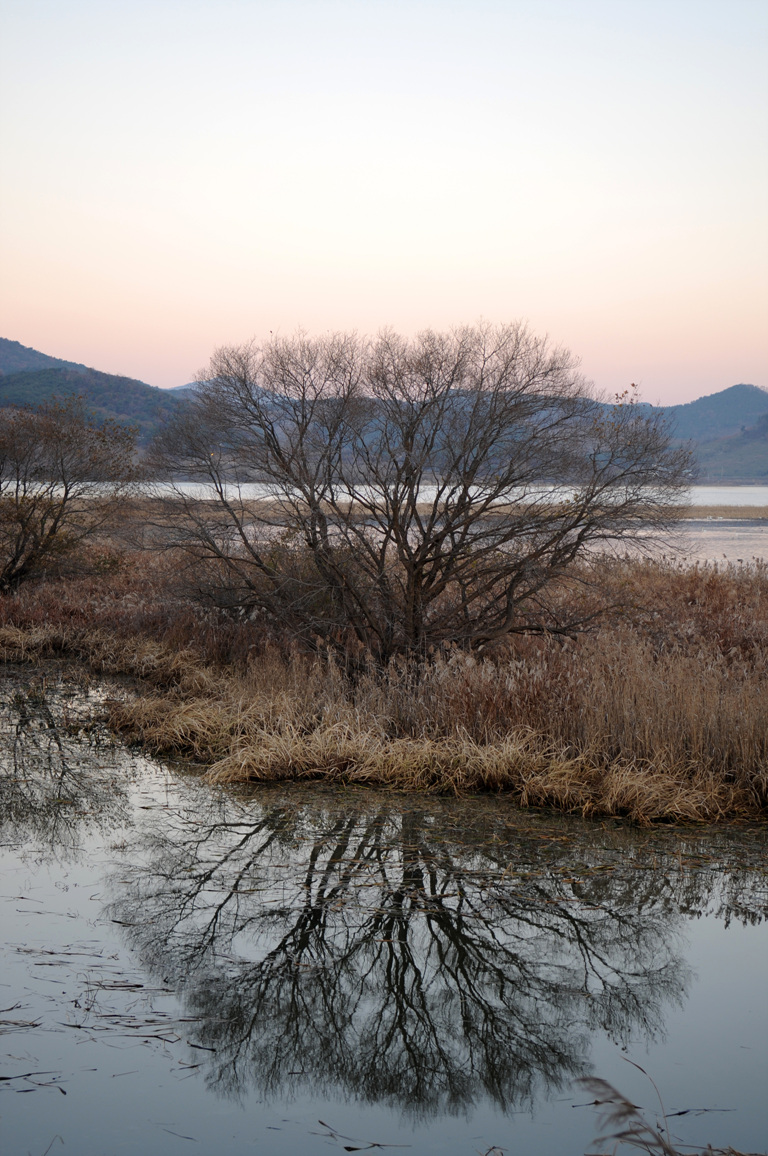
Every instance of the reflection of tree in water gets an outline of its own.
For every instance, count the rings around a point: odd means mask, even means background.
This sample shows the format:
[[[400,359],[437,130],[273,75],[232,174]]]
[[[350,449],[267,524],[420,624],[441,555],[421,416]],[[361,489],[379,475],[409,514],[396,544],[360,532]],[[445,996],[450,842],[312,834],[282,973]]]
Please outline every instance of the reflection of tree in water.
[[[682,911],[710,906],[711,873],[680,870],[670,850],[624,829],[514,818],[505,804],[431,804],[411,809],[377,796],[267,793],[239,812],[221,802],[215,818],[196,814],[155,835],[146,868],[136,868],[116,908],[148,965],[186,991],[188,1010],[201,1018],[198,1042],[215,1050],[211,1076],[222,1092],[235,1095],[254,1083],[264,1094],[289,1094],[302,1086],[398,1104],[420,1114],[463,1109],[484,1095],[506,1108],[529,1105],[538,1090],[556,1088],[586,1070],[589,1032],[602,1029],[618,1042],[659,1033],[667,1005],[681,1003],[690,974],[675,949]]]
[[[115,777],[120,756],[125,763],[123,748],[116,748],[101,729],[85,725],[93,704],[81,687],[47,686],[44,680],[34,682],[6,677],[0,685],[0,841],[62,858],[76,851],[84,828],[105,829],[124,821],[127,813],[125,789],[121,781]]]
[[[266,788],[248,802],[187,782],[184,809],[139,814],[148,831],[131,868],[121,867],[117,911],[148,965],[185,991],[189,1011],[199,1018],[199,1043],[215,1049],[210,1076],[224,1094],[237,1094],[254,1084],[264,1093],[285,1095],[304,1087],[400,1105],[420,1115],[463,1109],[484,1096],[506,1108],[522,1107],[587,1070],[589,1032],[603,1030],[618,1042],[659,1033],[666,1007],[683,999],[689,973],[674,946],[683,918],[707,912],[754,922],[765,914],[765,839],[738,831],[717,836],[634,831],[618,824],[591,825],[526,816],[495,800],[431,801],[414,806],[378,793]],[[126,753],[80,729],[92,706],[78,690],[37,688],[6,679],[0,695],[0,841],[30,842],[45,854],[72,854],[87,828],[105,829],[127,820]]]

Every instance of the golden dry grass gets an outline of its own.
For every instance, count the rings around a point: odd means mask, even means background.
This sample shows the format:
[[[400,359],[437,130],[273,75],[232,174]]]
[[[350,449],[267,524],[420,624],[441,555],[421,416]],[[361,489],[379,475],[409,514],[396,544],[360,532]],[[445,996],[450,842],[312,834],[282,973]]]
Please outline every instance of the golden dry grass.
[[[457,651],[436,656],[428,663],[397,661],[384,671],[357,664],[347,672],[332,658],[302,653],[286,641],[262,635],[252,623],[217,618],[196,609],[173,588],[173,566],[149,560],[77,583],[47,583],[2,600],[0,607],[0,654],[7,660],[37,661],[56,655],[75,657],[100,672],[128,674],[139,680],[138,691],[111,705],[112,725],[128,738],[155,752],[187,756],[205,764],[212,779],[235,782],[294,778],[377,784],[410,791],[507,792],[523,805],[549,806],[585,814],[626,815],[640,822],[713,820],[765,814],[768,807],[768,570],[764,567],[689,567],[631,562],[616,564],[605,577],[618,608],[597,630],[569,641],[520,637],[488,658]]]
[[[421,689],[415,688],[416,670],[393,672],[391,682],[371,674],[352,687],[326,662],[265,656],[251,675],[228,679],[202,696],[189,696],[182,685],[164,695],[147,696],[113,706],[112,723],[128,737],[156,751],[190,755],[208,765],[210,778],[228,782],[304,779],[376,784],[409,790],[454,792],[505,791],[525,805],[543,805],[586,814],[626,815],[638,821],[690,821],[760,813],[768,792],[766,745],[768,710],[763,699],[754,699],[752,712],[726,726],[727,704],[704,725],[713,697],[665,704],[659,701],[657,681],[638,689],[628,705],[621,697],[637,667],[626,673],[624,682],[582,681],[580,692],[543,726],[529,723],[519,697],[530,700],[529,671],[511,664],[498,665],[467,658],[439,661],[420,673]],[[589,657],[593,670],[601,663],[596,646]],[[651,711],[662,711],[660,725],[654,727]],[[500,711],[499,696],[506,698],[506,710]],[[643,727],[635,725],[638,713],[644,716]]]

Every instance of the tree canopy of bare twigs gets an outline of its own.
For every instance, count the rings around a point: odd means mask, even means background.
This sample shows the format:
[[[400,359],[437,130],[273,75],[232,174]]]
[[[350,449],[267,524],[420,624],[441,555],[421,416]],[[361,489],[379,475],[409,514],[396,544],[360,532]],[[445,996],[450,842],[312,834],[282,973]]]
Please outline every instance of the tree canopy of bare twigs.
[[[0,591],[9,591],[56,560],[73,553],[86,539],[101,531],[114,513],[133,475],[134,432],[110,420],[97,425],[87,414],[79,397],[62,402],[52,401],[37,408],[0,409]]]
[[[422,333],[410,341],[387,330],[371,341],[352,335],[296,336],[218,350],[199,379],[196,399],[159,439],[154,460],[168,475],[205,484],[194,496],[179,489],[166,509],[171,539],[208,567],[205,581],[223,600],[273,617],[306,638],[340,643],[352,637],[380,659],[451,643],[481,647],[520,630],[571,630],[579,616],[550,594],[580,556],[665,529],[674,517],[689,465],[687,453],[674,446],[662,421],[631,404],[604,405],[592,396],[572,354],[518,324]]]

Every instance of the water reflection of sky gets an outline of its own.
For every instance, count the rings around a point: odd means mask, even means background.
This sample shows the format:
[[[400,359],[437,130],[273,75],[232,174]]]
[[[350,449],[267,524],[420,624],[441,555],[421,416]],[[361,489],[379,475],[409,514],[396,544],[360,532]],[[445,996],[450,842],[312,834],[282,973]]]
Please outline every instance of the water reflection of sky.
[[[726,518],[704,520],[694,519],[685,521],[681,536],[681,549],[683,558],[689,561],[709,562],[750,563],[757,559],[768,560],[768,520],[730,520]]]
[[[227,794],[78,735],[76,703],[49,690],[29,696],[18,682],[4,700],[4,787],[24,785],[2,827],[6,948],[0,1044],[5,1073],[18,1078],[0,1084],[9,1151],[43,1151],[56,1134],[78,1153],[187,1151],[192,1136],[207,1151],[322,1152],[363,1140],[411,1145],[414,1152],[472,1153],[497,1144],[517,1151],[584,1152],[596,1125],[572,1079],[593,1070],[652,1107],[648,1085],[619,1058],[625,1053],[645,1065],[663,1086],[668,1108],[736,1107],[734,1114],[679,1118],[687,1136],[755,1148],[763,1131],[756,1112],[765,1065],[766,840],[764,834],[648,831],[514,811],[503,799],[439,800],[360,791],[274,787],[250,796]],[[67,825],[59,825],[52,799],[66,798]]]
[[[733,486],[693,486],[686,492],[692,506],[717,506],[721,505],[768,506],[768,486],[751,485]],[[214,496],[212,486],[200,482],[180,481],[172,483],[155,483],[147,489],[158,496],[177,494],[202,499]],[[280,496],[281,490],[276,486],[263,483],[244,483],[239,486],[230,486],[227,490],[227,497],[239,496],[244,500],[273,499]],[[572,489],[567,487],[561,490],[548,486],[532,487],[528,492],[537,497],[555,492],[567,497],[573,493]],[[424,501],[433,500],[436,492],[435,487],[423,486]]]

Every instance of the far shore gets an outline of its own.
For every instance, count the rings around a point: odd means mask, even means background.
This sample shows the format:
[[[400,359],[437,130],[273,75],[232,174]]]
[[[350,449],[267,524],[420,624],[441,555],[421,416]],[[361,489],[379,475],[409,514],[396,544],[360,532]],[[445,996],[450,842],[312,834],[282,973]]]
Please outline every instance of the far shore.
[[[699,505],[687,507],[683,515],[684,520],[696,520],[719,519],[738,521],[757,521],[768,520],[768,505],[757,506],[747,505]]]

